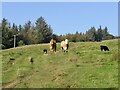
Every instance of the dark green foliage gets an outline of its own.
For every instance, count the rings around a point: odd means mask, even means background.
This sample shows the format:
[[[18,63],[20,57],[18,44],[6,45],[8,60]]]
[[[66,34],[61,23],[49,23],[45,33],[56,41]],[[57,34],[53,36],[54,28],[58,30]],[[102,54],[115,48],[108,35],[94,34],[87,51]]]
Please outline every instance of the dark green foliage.
[[[32,44],[44,43],[48,43],[50,40],[52,35],[52,31],[51,26],[46,23],[43,17],[41,17],[37,19],[36,22],[36,26],[32,25],[31,22],[32,21],[29,21],[22,26],[23,25],[19,25],[17,28],[17,26],[14,22],[11,27],[10,23],[7,22],[7,19],[3,18],[1,25],[2,29],[2,47],[3,49],[12,48],[14,45],[13,46],[14,42],[14,35],[16,35],[16,46],[17,46],[21,45],[21,41],[25,42],[23,44],[27,45]]]
[[[25,45],[23,41],[24,40],[20,40],[18,43],[18,47],[19,46]]]
[[[37,33],[36,32],[37,38],[36,36],[37,43],[48,43],[50,41],[50,37],[52,34],[52,30],[50,26],[46,24],[46,23],[43,17],[41,17],[37,19],[36,23],[36,27]]]
[[[89,29],[86,33],[86,40],[91,41],[96,41],[96,36],[97,38],[96,31],[95,27],[91,27],[91,29]]]
[[[12,30],[8,25],[7,20],[3,18],[2,22],[1,26],[2,24],[2,44],[3,48],[8,48],[12,47],[13,43],[12,45],[12,39],[13,41],[12,37],[14,30],[13,32],[13,28]]]
[[[74,34],[69,33],[65,35],[59,35],[53,34],[53,31],[50,25],[48,25],[43,17],[41,17],[36,20],[35,24],[32,24],[31,21],[26,22],[22,27],[22,25],[18,25],[18,27],[15,23],[11,24],[7,22],[7,19],[3,18],[3,19],[0,25],[0,29],[2,33],[1,37],[2,39],[0,40],[2,43],[1,42],[2,49],[5,49],[14,47],[14,35],[16,35],[16,47],[17,45],[18,47],[22,40],[23,41],[25,45],[35,44],[44,43],[49,43],[52,38],[58,42],[62,42],[61,41],[66,39],[66,38],[71,42],[77,42],[94,41],[92,42],[97,41],[112,39],[115,37],[113,35],[109,34],[108,29],[106,26],[103,30],[101,26],[97,29],[94,27],[92,27],[85,32],[87,33],[84,33],[76,31],[76,33]]]
[[[85,34],[80,32],[79,34],[78,30],[75,34],[71,34],[69,33],[65,35],[67,36],[63,37],[69,39],[69,41],[76,42],[83,41],[81,42],[90,41],[94,41],[92,42],[97,41],[106,40],[110,39],[114,39],[114,36],[108,33],[108,30],[106,26],[103,30],[101,27],[101,25],[98,29],[97,31],[95,28],[96,27],[91,27],[88,31],[87,30]]]

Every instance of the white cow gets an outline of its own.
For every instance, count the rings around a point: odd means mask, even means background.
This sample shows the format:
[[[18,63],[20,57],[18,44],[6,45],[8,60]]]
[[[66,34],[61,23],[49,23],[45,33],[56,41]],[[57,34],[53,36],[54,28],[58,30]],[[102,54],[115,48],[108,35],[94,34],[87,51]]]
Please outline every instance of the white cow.
[[[67,45],[67,49],[68,51],[69,43],[68,39],[65,39],[65,44]]]
[[[65,41],[61,41],[61,47],[62,51],[66,52],[68,50],[69,44],[68,39],[65,39]]]

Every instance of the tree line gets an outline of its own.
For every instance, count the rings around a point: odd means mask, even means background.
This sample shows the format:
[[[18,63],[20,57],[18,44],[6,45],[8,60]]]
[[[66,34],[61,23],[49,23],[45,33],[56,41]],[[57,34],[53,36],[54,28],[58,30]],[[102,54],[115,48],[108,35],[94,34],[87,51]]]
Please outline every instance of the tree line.
[[[107,27],[103,28],[101,26],[97,29],[94,27],[92,27],[85,32],[87,33],[84,33],[76,31],[76,33],[74,34],[68,33],[65,35],[60,35],[54,34],[52,29],[50,25],[46,23],[45,19],[42,17],[41,17],[36,20],[35,24],[32,24],[31,21],[26,22],[24,25],[18,25],[18,26],[14,23],[12,23],[12,24],[7,21],[7,19],[3,18],[1,23],[0,24],[0,29],[2,33],[1,37],[2,39],[2,45],[1,43],[2,49],[6,49],[14,47],[14,35],[16,35],[16,46],[26,45],[35,44],[45,43],[49,43],[49,42],[52,38],[56,40],[58,42],[60,42],[66,38],[70,41],[73,42],[78,42],[82,41],[81,42],[91,41],[95,42],[93,41],[99,41],[103,40],[112,39],[116,37],[111,34],[109,34],[108,29]]]

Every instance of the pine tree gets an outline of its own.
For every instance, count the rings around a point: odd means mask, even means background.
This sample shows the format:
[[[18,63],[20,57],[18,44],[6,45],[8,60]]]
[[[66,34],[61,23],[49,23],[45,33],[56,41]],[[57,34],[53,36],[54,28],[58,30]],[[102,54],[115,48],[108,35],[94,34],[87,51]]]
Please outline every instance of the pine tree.
[[[23,39],[24,43],[28,45],[31,44],[31,30],[30,32],[31,26],[31,21],[29,21],[26,23],[25,24],[23,28],[22,35],[23,35]]]
[[[2,46],[3,50],[5,48],[7,48],[8,44],[7,43],[8,37],[9,39],[8,34],[8,30],[7,23],[8,25],[7,20],[8,19],[3,18],[1,25],[2,29]]]
[[[105,27],[102,32],[103,36],[102,40],[103,39],[104,41],[109,34],[108,31],[108,29],[109,28]]]
[[[18,31],[22,31],[22,26],[20,24],[18,27]]]
[[[99,29],[98,27],[97,34],[97,39],[96,37],[97,41],[101,41],[103,36],[102,34],[102,30],[101,25]]]
[[[36,28],[37,34],[36,39],[38,43],[44,43],[42,42],[46,43],[50,41],[50,37],[52,34],[52,30],[49,24],[49,26],[48,26],[43,17],[41,17],[37,19],[36,24]]]

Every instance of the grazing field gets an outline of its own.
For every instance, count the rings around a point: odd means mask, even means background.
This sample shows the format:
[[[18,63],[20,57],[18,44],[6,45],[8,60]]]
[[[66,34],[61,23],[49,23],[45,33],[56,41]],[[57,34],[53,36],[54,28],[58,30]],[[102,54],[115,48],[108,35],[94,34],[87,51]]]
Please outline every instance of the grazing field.
[[[61,50],[59,42],[57,45],[57,52],[54,54],[50,54],[49,49],[49,45],[47,44],[41,44],[24,46],[5,50],[2,50],[2,84],[3,88],[117,88],[118,86],[118,41],[119,40],[116,39],[112,40],[107,40],[100,42],[75,42],[77,43],[70,42],[70,45],[69,50],[67,53],[63,53]],[[100,45],[106,45],[111,50],[106,52],[100,50]],[[43,53],[43,49],[47,49],[48,51],[48,55],[44,55]],[[32,58],[34,62],[32,65],[28,59]]]

